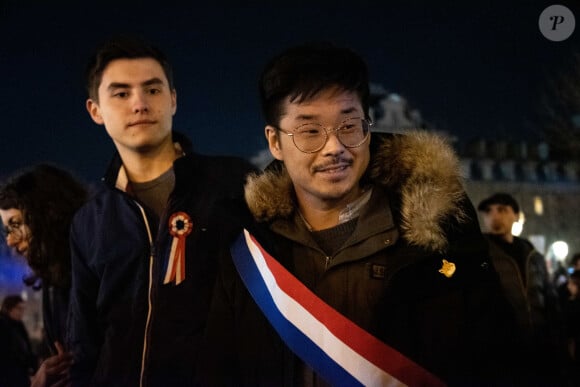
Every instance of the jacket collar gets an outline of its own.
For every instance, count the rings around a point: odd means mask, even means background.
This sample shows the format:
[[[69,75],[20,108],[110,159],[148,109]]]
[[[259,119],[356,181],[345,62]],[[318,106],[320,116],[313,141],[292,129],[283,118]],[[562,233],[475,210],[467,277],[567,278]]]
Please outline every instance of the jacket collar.
[[[117,188],[125,192],[130,191],[129,180],[119,154],[116,150],[107,168],[105,175],[102,180],[104,181],[107,186]],[[173,131],[172,133],[172,137],[175,147],[185,154],[192,154],[192,144],[186,136],[179,132]]]
[[[466,221],[466,215],[459,202],[464,198],[463,180],[460,173],[460,164],[453,149],[444,137],[430,132],[416,130],[403,135],[395,134],[373,134],[371,150],[371,162],[363,179],[383,188],[397,198],[393,206],[398,209],[398,218],[401,236],[410,244],[434,251],[444,250],[447,245],[443,224],[447,218],[453,217],[460,222]],[[269,222],[277,218],[287,218],[294,214],[295,206],[295,197],[292,182],[282,163],[275,162],[262,173],[250,175],[245,186],[245,199],[255,220],[262,222]]]

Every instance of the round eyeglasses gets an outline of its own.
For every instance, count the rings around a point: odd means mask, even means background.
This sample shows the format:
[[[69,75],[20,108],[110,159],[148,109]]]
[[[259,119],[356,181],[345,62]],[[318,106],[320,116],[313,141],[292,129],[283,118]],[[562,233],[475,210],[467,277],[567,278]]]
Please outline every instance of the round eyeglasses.
[[[21,240],[23,235],[22,230],[22,226],[23,228],[24,224],[20,222],[12,222],[6,225],[3,225],[2,232],[2,234],[5,239],[10,235],[14,236],[13,237],[16,241],[20,241]]]
[[[354,148],[362,145],[368,139],[370,132],[370,128],[374,123],[370,120],[357,117],[353,117],[345,120],[335,129],[325,127],[317,123],[308,123],[300,125],[291,132],[286,131],[280,128],[276,129],[293,138],[293,142],[297,149],[305,153],[315,153],[321,150],[325,145],[329,137],[329,132],[335,132],[337,137],[341,144],[348,148]]]

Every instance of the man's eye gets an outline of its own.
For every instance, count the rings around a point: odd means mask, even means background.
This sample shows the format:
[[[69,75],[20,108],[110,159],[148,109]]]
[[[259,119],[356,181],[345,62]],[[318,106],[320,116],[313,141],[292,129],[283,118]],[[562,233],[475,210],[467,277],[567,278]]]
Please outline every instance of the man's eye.
[[[357,125],[351,124],[347,124],[349,125],[345,125],[339,128],[339,131],[344,132],[352,132],[358,129]]]
[[[124,91],[120,92],[117,92],[113,94],[114,97],[123,98],[124,98],[128,96],[128,93]]]
[[[150,89],[149,88],[148,93],[152,95],[158,94],[162,91],[160,89],[152,88],[154,89]]]
[[[302,126],[296,130],[296,133],[302,136],[315,136],[319,135],[322,131],[321,127],[315,126]]]

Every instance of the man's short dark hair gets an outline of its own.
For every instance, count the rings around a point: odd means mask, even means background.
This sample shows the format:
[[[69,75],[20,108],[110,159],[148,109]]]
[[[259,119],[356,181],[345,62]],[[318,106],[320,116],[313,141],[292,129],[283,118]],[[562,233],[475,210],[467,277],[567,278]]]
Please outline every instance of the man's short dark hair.
[[[336,46],[327,42],[317,42],[296,46],[288,49],[273,58],[266,66],[261,75],[259,84],[262,112],[268,125],[278,126],[282,113],[282,104],[288,96],[292,102],[302,102],[310,99],[329,87],[337,87],[342,90],[356,92],[361,102],[366,117],[368,118],[370,94],[367,65],[361,57],[350,49]]]
[[[19,304],[24,302],[24,299],[19,295],[7,295],[4,299],[1,307],[0,312],[4,314],[7,314]]]
[[[494,204],[498,204],[505,205],[512,207],[514,213],[518,214],[520,209],[518,204],[516,200],[509,194],[505,193],[497,193],[480,202],[478,206],[479,211],[487,212],[490,205]]]
[[[167,78],[170,89],[174,90],[174,84],[172,67],[164,53],[158,48],[138,37],[125,35],[120,35],[110,39],[98,47],[96,51],[89,61],[85,73],[88,97],[98,102],[98,89],[101,82],[103,72],[110,62],[119,59],[128,59],[151,58],[157,61],[161,66]]]

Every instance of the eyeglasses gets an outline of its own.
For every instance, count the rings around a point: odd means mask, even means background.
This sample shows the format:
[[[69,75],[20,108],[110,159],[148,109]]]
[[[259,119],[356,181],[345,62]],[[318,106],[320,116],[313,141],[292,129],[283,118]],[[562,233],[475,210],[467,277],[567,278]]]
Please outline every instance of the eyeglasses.
[[[341,144],[348,148],[354,148],[363,144],[369,136],[370,128],[373,124],[371,120],[354,117],[345,120],[335,129],[325,127],[317,123],[307,123],[299,126],[291,132],[286,131],[280,128],[276,128],[292,138],[297,149],[305,153],[315,153],[321,150],[325,145],[329,136],[329,132],[335,132],[337,137]]]
[[[2,232],[3,238],[7,238],[11,233],[16,240],[20,240],[22,237],[22,228],[24,224],[20,222],[11,222],[7,225],[4,225],[1,232]]]

